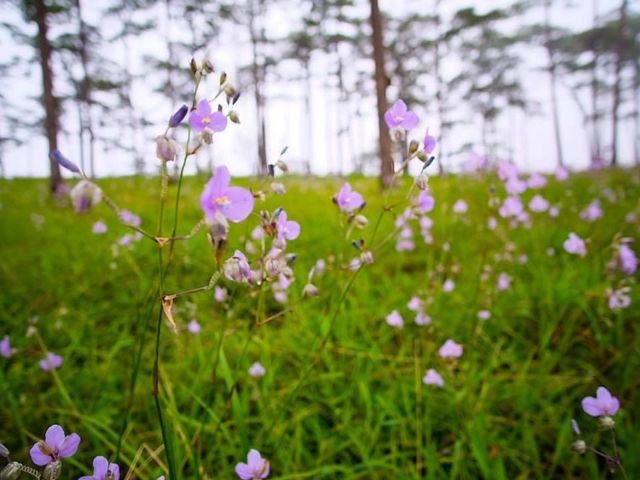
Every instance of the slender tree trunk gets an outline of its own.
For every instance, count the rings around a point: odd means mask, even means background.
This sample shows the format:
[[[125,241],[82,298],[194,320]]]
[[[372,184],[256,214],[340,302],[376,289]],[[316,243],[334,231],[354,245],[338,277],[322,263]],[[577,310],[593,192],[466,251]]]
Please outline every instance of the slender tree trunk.
[[[307,175],[311,175],[312,165],[312,158],[314,150],[313,145],[313,120],[311,99],[312,89],[310,63],[310,57],[305,57],[303,61],[304,77],[304,86],[305,90],[304,97],[304,109],[306,118],[304,123],[306,128],[306,138],[304,142],[305,147],[304,151],[306,156],[304,168]]]
[[[51,59],[52,49],[48,37],[48,30],[47,19],[48,11],[44,0],[35,0],[33,4],[35,8],[35,20],[38,26],[37,39],[37,45],[39,54],[42,73],[43,91],[43,102],[45,110],[45,127],[49,150],[52,151],[58,148],[57,142],[58,128],[58,115],[57,102],[53,93],[53,72],[51,66]],[[63,182],[60,170],[58,163],[50,158],[50,190],[53,194]]]
[[[634,57],[634,83],[633,87],[634,97],[634,161],[635,165],[640,165],[640,90],[639,92],[640,84],[640,62],[637,57]]]
[[[544,6],[545,16],[545,41],[549,64],[549,75],[551,95],[551,101],[554,130],[554,134],[556,146],[557,162],[559,166],[564,166],[563,154],[557,97],[557,72],[555,56],[555,52],[552,45],[551,39],[550,12],[552,5],[552,0],[545,0]]]
[[[592,126],[593,132],[592,134],[593,142],[592,163],[596,162],[600,162],[601,152],[599,125],[599,115],[598,106],[599,88],[598,71],[599,59],[598,48],[594,46],[593,55],[593,62],[591,70],[591,91],[592,113]],[[598,0],[593,0],[593,28],[597,27],[599,20],[599,15]]]
[[[393,162],[391,155],[391,142],[387,127],[384,120],[384,114],[388,108],[386,93],[386,88],[388,84],[388,78],[385,72],[385,53],[383,41],[383,36],[382,21],[379,7],[378,0],[370,0],[370,5],[371,9],[370,20],[372,31],[373,54],[375,66],[375,77],[378,115],[379,141],[379,152],[381,164],[380,179],[383,187],[387,187],[391,185],[393,178],[394,171]]]
[[[88,65],[89,61],[88,54],[88,34],[86,24],[83,19],[82,12],[81,0],[75,0],[79,24],[79,52],[83,74],[83,77],[80,85],[79,100],[82,105],[81,110],[83,114],[82,129],[88,133],[89,137],[89,154],[90,174],[91,178],[95,176],[95,134],[93,129],[92,114],[91,80]],[[84,131],[81,135],[82,149],[84,152]]]
[[[611,162],[612,166],[616,166],[618,161],[618,135],[619,117],[618,112],[621,101],[621,78],[624,53],[624,35],[626,28],[626,18],[627,0],[622,0],[620,8],[620,16],[618,26],[618,36],[616,49],[615,80],[613,91],[612,120],[612,153]]]
[[[259,15],[255,8],[256,0],[250,0],[249,25],[249,31],[252,50],[252,73],[254,85],[254,97],[256,105],[256,114],[258,126],[258,143],[259,175],[266,175],[267,171],[266,138],[266,128],[264,114],[264,98],[262,92],[264,78],[264,65],[260,63],[258,48],[258,43],[263,40],[264,34],[264,28],[260,39],[255,25],[256,19]],[[263,0],[257,0],[262,7]]]
[[[436,96],[437,110],[439,129],[437,140],[439,156],[438,165],[439,174],[444,174],[444,168],[443,163],[445,159],[445,153],[443,140],[445,135],[445,113],[443,89],[443,81],[441,71],[441,56],[440,49],[441,29],[440,8],[441,0],[436,0],[434,16],[435,20],[436,41],[434,51],[434,73],[436,85]]]

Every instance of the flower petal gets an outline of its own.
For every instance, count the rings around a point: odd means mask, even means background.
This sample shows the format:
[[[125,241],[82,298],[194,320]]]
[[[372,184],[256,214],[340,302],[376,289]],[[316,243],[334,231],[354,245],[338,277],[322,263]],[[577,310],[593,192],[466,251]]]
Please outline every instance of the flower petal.
[[[401,125],[401,126],[407,130],[410,130],[414,128],[418,125],[419,121],[418,117],[414,112],[410,111],[406,113]]]
[[[287,231],[285,237],[288,240],[295,240],[299,236],[301,229],[299,223],[294,221],[288,221],[286,224],[286,229]]]
[[[73,455],[77,452],[81,438],[77,433],[73,433],[66,437],[63,442],[59,449],[59,456],[65,458]]]
[[[254,204],[254,200],[253,196],[249,190],[239,187],[229,187],[226,191],[226,195],[230,203],[222,208],[222,212],[226,218],[233,222],[240,222],[247,218],[252,211]]]
[[[105,457],[101,456],[94,457],[93,466],[93,477],[99,479],[106,478],[107,473],[108,469],[108,461]]]
[[[248,466],[255,472],[258,472],[262,468],[264,460],[259,452],[255,449],[251,449],[247,455]]]
[[[218,111],[212,114],[210,118],[211,120],[209,124],[209,128],[215,132],[220,132],[224,131],[227,125],[227,117],[223,113]]]
[[[592,397],[585,397],[582,401],[582,407],[585,412],[589,415],[595,417],[601,416],[603,413],[600,404],[596,398]]]
[[[54,460],[52,457],[43,453],[39,447],[38,442],[32,446],[29,453],[32,461],[35,465],[42,466],[46,465]]]
[[[602,404],[606,404],[610,402],[612,399],[612,395],[605,387],[601,386],[597,389],[596,396],[597,400]]]
[[[55,451],[59,450],[65,439],[65,435],[64,431],[61,426],[55,424],[48,428],[45,434],[45,442],[51,450]]]
[[[211,107],[209,103],[205,98],[198,103],[196,112],[201,116],[210,116],[212,112]]]
[[[252,471],[248,465],[244,463],[238,463],[235,468],[235,471],[239,478],[243,480],[251,480],[253,479],[253,475]]]

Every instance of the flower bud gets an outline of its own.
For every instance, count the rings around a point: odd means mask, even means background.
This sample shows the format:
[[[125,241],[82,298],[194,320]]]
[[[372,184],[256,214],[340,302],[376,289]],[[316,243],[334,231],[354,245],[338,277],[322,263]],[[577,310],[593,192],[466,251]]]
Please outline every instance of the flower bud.
[[[277,160],[275,165],[284,173],[288,173],[289,169],[288,166],[283,160],[279,159],[280,160]]]
[[[585,442],[581,439],[575,441],[572,445],[572,449],[576,452],[580,454],[584,454],[587,450],[587,446]]]
[[[272,182],[271,185],[271,189],[274,194],[278,195],[282,195],[286,193],[286,191],[285,187],[282,183],[278,182]]]
[[[359,228],[365,228],[368,224],[369,223],[367,218],[363,215],[359,214],[354,217],[354,225]]]
[[[404,128],[400,127],[396,127],[389,130],[390,137],[393,142],[402,142],[405,140],[406,136],[406,132]]]
[[[50,154],[50,158],[55,161],[61,166],[66,169],[74,173],[80,173],[80,170],[78,166],[67,158],[58,150],[53,150]]]
[[[11,462],[5,467],[0,471],[0,480],[14,480],[19,478],[22,472],[21,467],[23,466],[17,462]]]
[[[177,145],[175,141],[165,136],[159,136],[155,138],[156,144],[156,155],[158,159],[165,162],[174,161],[176,157],[177,153]]]
[[[417,151],[419,147],[419,143],[415,140],[411,140],[410,145],[409,143],[409,148],[408,150],[411,155],[417,152]]]
[[[316,297],[319,295],[319,291],[317,287],[311,283],[307,283],[303,289],[302,295],[304,296],[311,297]]]
[[[229,101],[235,97],[237,93],[236,89],[231,85],[230,84],[226,84],[223,86],[223,90],[227,98],[227,101]]]
[[[213,219],[207,218],[207,223],[209,238],[212,245],[216,251],[222,250],[226,244],[228,238],[229,226],[227,219],[219,212],[216,213]]]
[[[233,123],[240,124],[240,121],[239,116],[237,112],[232,110],[232,111],[229,112],[228,115],[229,120],[233,122]]]
[[[415,179],[415,184],[418,189],[422,190],[426,190],[426,189],[428,185],[428,179],[427,175],[423,174],[419,174]]]
[[[372,264],[374,261],[373,255],[371,251],[365,251],[361,253],[360,258],[363,264]]]
[[[201,133],[201,138],[204,143],[209,145],[212,144],[213,140],[213,136],[214,132],[210,129],[206,127],[205,127]]]
[[[208,60],[206,58],[203,62],[202,69],[204,73],[209,74],[210,74],[214,72],[214,67],[212,63]]]
[[[10,453],[7,447],[4,445],[0,443],[0,457],[9,458]]]
[[[219,79],[219,85],[221,86],[225,84],[227,80],[227,74],[226,72],[222,72]]]
[[[70,194],[75,209],[77,213],[83,213],[91,209],[91,208],[102,200],[102,192],[100,188],[92,182],[83,179],[79,182],[71,189]]]
[[[196,62],[194,58],[192,58],[190,62],[190,68],[191,72],[194,76],[196,75],[198,71],[198,67]]]
[[[613,429],[615,425],[615,422],[612,417],[608,416],[602,416],[604,417],[600,417],[600,424],[603,429]]]
[[[62,467],[60,460],[56,460],[56,461],[49,463],[45,468],[42,475],[42,480],[57,480],[60,476],[61,471]]]
[[[170,117],[169,122],[169,126],[170,128],[174,128],[180,124],[185,117],[189,110],[187,105],[183,105]]]
[[[417,153],[417,157],[420,161],[425,162],[428,160],[428,156],[427,155],[424,151],[421,151]]]

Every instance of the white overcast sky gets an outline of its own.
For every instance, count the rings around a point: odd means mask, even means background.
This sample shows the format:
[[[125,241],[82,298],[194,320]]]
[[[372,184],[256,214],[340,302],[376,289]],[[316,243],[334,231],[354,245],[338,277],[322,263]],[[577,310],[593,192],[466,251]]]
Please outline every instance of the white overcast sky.
[[[283,146],[289,146],[287,157],[294,168],[310,155],[313,172],[319,174],[349,173],[353,166],[352,157],[359,152],[375,150],[377,127],[373,94],[364,104],[357,105],[363,115],[360,119],[345,114],[345,108],[339,105],[337,92],[325,86],[324,70],[329,67],[327,58],[318,55],[313,61],[312,124],[306,119],[301,87],[289,83],[285,85],[269,85],[267,92],[267,146],[270,159],[274,159]],[[523,55],[525,61],[521,73],[528,99],[540,104],[540,114],[528,115],[518,112],[507,113],[500,121],[500,130],[513,148],[513,160],[525,170],[551,171],[555,166],[555,147],[549,105],[549,83],[545,73],[540,71],[545,61],[544,51],[530,47]],[[197,161],[202,168],[206,167],[212,154],[214,164],[225,163],[235,175],[253,174],[256,165],[254,107],[251,92],[246,92],[237,106],[242,122],[241,126],[231,125],[215,143],[210,152],[201,153]],[[587,144],[579,113],[565,86],[559,86],[559,93],[563,145],[567,163],[573,168],[585,168],[589,161]],[[10,146],[3,154],[5,176],[45,176],[48,170],[46,141],[35,134],[21,147]],[[145,139],[147,171],[152,172],[157,164],[152,137],[163,132],[167,117],[177,105],[171,105],[166,98],[150,92],[152,85],[139,81],[135,90],[136,105],[146,118],[157,126],[155,135],[150,128]],[[248,44],[234,35],[225,35],[227,39],[210,46],[209,57],[220,71],[228,71],[232,80],[238,66],[249,62]],[[572,29],[586,28],[592,23],[593,0],[573,0],[573,6],[566,6],[566,0],[556,0],[557,5],[552,13],[554,23]],[[40,93],[39,68],[32,67],[29,75],[0,79],[0,86],[12,104],[19,105]],[[99,147],[96,171],[98,175],[132,174],[133,159],[122,153],[105,153]],[[133,44],[130,53],[134,62],[143,54],[165,50],[165,44],[159,35],[168,28],[159,10],[160,23],[158,31]],[[285,34],[289,23],[295,21],[296,9],[274,8],[266,21],[271,35],[280,36]],[[447,0],[442,4],[445,16],[464,6],[473,6],[482,11],[512,3],[506,0]],[[430,12],[433,0],[381,0],[381,8],[386,12],[407,10]],[[66,126],[68,132],[59,139],[60,147],[70,158],[77,159],[78,149],[74,113],[70,110]],[[623,122],[620,134],[621,162],[628,165],[633,161],[633,131],[631,122]],[[425,105],[414,108],[422,120],[414,138],[422,138],[427,127],[434,133],[437,125],[433,106]],[[4,32],[0,37],[0,61],[26,51]],[[475,142],[480,152],[477,124],[456,128],[453,143]],[[85,1],[86,17],[91,22],[97,21],[106,1]],[[9,23],[19,22],[19,16],[5,5],[0,12],[0,20]],[[617,5],[617,0],[597,0],[600,12],[612,11]],[[110,45],[106,54],[120,62],[125,52],[116,45]],[[349,140],[338,142],[338,129],[346,124],[352,126]],[[543,12],[539,9],[531,12],[525,22],[532,23],[541,20]],[[201,94],[215,92],[217,86],[212,77]],[[1,124],[0,135],[11,135],[11,125]],[[466,153],[450,160],[453,167],[466,159]],[[393,86],[387,91],[390,102],[396,99]],[[179,59],[180,65],[187,66],[189,56]],[[368,3],[361,0],[365,12]],[[195,171],[193,163],[187,169]]]

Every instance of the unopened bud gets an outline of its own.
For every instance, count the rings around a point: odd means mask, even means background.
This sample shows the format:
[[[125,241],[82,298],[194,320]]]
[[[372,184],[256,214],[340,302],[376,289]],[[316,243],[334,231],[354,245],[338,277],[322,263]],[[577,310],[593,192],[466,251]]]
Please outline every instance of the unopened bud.
[[[185,117],[189,110],[187,105],[183,105],[170,117],[169,122],[169,126],[170,128],[174,128],[180,124]]]
[[[427,175],[423,174],[419,174],[415,179],[415,184],[418,189],[422,190],[426,190],[426,189],[428,185],[428,179]]]
[[[212,63],[208,60],[204,60],[203,62],[202,69],[206,74],[209,74],[214,72],[214,67]]]
[[[360,258],[363,264],[372,264],[374,261],[373,255],[371,251],[365,251],[361,253]]]
[[[70,171],[74,173],[80,173],[80,170],[78,166],[67,158],[58,150],[53,150],[50,154],[51,159],[57,162],[61,166]]]
[[[4,445],[0,443],[0,456],[6,458],[8,458],[10,454],[10,453],[7,447]]]
[[[226,72],[222,72],[219,79],[219,85],[221,86],[225,84],[227,80],[227,74]],[[225,92],[226,94],[226,91]]]
[[[317,287],[311,283],[307,283],[303,289],[302,295],[304,296],[311,297],[316,297],[319,295],[319,291]]]
[[[581,439],[575,441],[572,445],[572,449],[576,452],[580,454],[584,454],[587,450],[587,446],[585,442]]]
[[[22,471],[21,469],[22,465],[17,462],[11,462],[5,467],[0,471],[0,480],[13,480],[18,479]]]
[[[612,417],[608,416],[602,416],[604,417],[600,417],[600,424],[602,428],[607,429],[613,429],[615,425],[615,422]]]
[[[176,157],[177,153],[177,145],[175,141],[165,136],[159,136],[155,138],[156,144],[156,154],[157,158],[165,162],[174,161]]]
[[[411,155],[417,152],[420,143],[415,140],[411,140],[411,141],[409,145],[409,149],[408,150]]]
[[[279,159],[280,160],[277,160],[275,165],[284,173],[287,173],[289,170],[288,166],[283,160]]]
[[[75,209],[77,213],[82,213],[87,211],[102,200],[102,192],[100,188],[92,182],[83,179],[79,182],[71,189],[70,194]]]
[[[359,228],[365,228],[368,224],[369,223],[367,218],[363,215],[359,214],[354,217],[354,225]]]
[[[278,182],[272,182],[271,185],[271,189],[274,194],[278,195],[282,195],[286,193],[286,191],[285,187],[282,183]]]
[[[42,475],[42,480],[57,480],[60,476],[62,468],[62,463],[58,460],[49,463],[45,468]]]
[[[228,101],[229,101],[235,97],[237,93],[236,89],[231,85],[230,84],[226,84],[223,86],[223,90],[226,96]]]
[[[417,157],[420,161],[425,162],[428,160],[428,156],[427,155],[424,151],[421,151],[417,153]]]
[[[232,110],[228,113],[228,117],[233,123],[240,124],[240,121],[239,116],[237,112]]]
[[[213,140],[213,136],[214,132],[210,129],[208,128],[204,128],[201,133],[201,138],[204,143],[209,145],[212,144]]]
[[[389,133],[392,141],[395,142],[402,142],[405,140],[406,136],[406,132],[404,128],[400,127],[398,127],[390,129]]]
[[[195,76],[198,71],[198,67],[196,62],[194,58],[192,58],[190,62],[190,67],[191,73]]]

